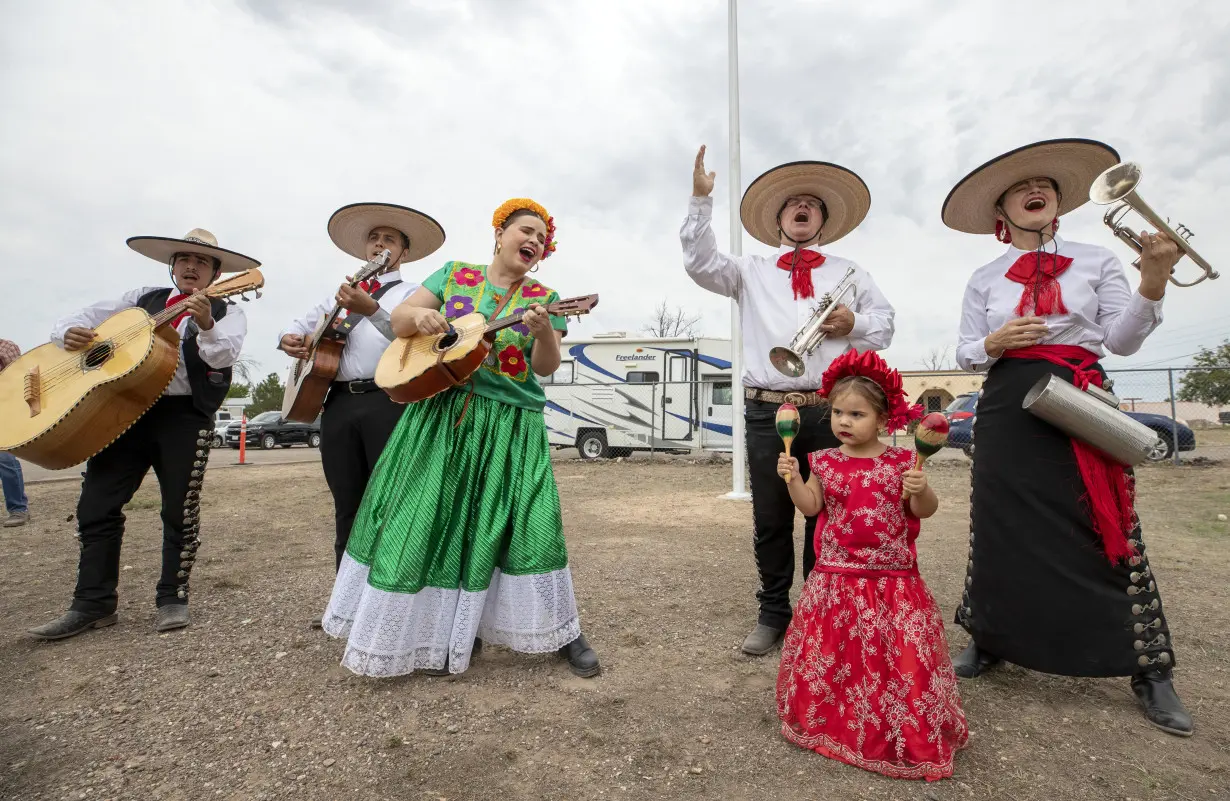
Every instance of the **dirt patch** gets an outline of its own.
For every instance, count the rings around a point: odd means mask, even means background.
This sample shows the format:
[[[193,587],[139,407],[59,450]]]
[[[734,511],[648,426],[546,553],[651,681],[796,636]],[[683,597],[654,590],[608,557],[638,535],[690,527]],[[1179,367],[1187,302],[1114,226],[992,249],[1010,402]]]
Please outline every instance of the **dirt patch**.
[[[780,738],[773,697],[777,658],[744,658],[737,646],[754,619],[755,573],[750,551],[750,504],[718,499],[729,487],[729,465],[639,458],[621,463],[560,462],[556,467],[584,629],[604,660],[603,676],[576,680],[556,657],[527,657],[492,647],[460,678],[361,679],[338,667],[342,645],[307,627],[326,602],[332,579],[332,510],[318,464],[213,470],[205,488],[201,556],[193,576],[192,627],[162,636],[152,631],[160,542],[156,488],[151,480],[129,507],[119,625],[56,644],[35,643],[20,632],[63,611],[71,592],[77,549],[70,517],[79,487],[74,481],[31,486],[32,524],[0,532],[0,683],[0,797],[27,799],[594,799],[1150,799],[1230,798],[1230,526],[1215,516],[1230,513],[1230,473],[1225,468],[1148,468],[1141,471],[1140,507],[1177,647],[1177,685],[1196,719],[1196,737],[1183,741],[1152,729],[1142,720],[1125,680],[1069,680],[1008,667],[961,686],[973,736],[950,781],[933,784],[893,782],[800,750]],[[927,467],[944,505],[920,539],[921,571],[946,612],[958,601],[966,556],[968,465],[942,459]],[[949,627],[951,649],[964,645],[966,635]]]

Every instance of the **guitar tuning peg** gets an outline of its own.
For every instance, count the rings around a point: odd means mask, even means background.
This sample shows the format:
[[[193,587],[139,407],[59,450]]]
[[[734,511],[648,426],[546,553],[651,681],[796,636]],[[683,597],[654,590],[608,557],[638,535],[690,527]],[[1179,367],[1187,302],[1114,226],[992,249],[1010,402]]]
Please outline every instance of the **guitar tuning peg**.
[[[226,305],[230,306],[234,306],[237,305],[232,299],[228,298],[226,301]]]
[[[258,299],[262,297],[262,293],[260,289],[256,289],[255,292],[255,297]]]
[[[247,296],[245,292],[240,294],[240,299],[244,302],[250,302],[250,300]]]

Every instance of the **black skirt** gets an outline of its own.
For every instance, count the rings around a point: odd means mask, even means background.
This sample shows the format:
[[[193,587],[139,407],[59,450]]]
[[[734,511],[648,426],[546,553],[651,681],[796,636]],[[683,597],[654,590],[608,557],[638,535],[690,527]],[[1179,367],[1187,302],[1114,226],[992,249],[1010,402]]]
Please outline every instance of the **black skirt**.
[[[1022,408],[1022,400],[1035,381],[1049,372],[1071,382],[1072,372],[1043,360],[1005,359],[992,366],[976,411],[972,478],[970,551],[962,603],[955,617],[980,647],[1005,660],[1033,670],[1069,676],[1125,676],[1151,669],[1167,669],[1174,664],[1171,640],[1154,577],[1148,563],[1138,517],[1129,536],[1138,556],[1114,566],[1104,553],[1082,496],[1085,492],[1070,440],[1065,434]]]

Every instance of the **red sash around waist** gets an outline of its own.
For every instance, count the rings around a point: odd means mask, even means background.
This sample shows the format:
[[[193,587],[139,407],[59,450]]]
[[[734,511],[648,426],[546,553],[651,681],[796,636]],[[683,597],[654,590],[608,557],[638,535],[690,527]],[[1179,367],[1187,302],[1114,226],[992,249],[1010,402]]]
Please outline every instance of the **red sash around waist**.
[[[1133,497],[1129,487],[1125,468],[1110,459],[1100,451],[1078,439],[1070,438],[1085,490],[1085,499],[1089,507],[1094,530],[1100,537],[1104,551],[1113,564],[1133,556],[1135,552],[1128,540],[1134,525]],[[1004,351],[1003,358],[1010,358],[1045,361],[1073,371],[1073,384],[1083,391],[1091,384],[1102,388],[1102,374],[1094,369],[1098,356],[1085,348],[1068,345],[1035,345],[1028,347]]]

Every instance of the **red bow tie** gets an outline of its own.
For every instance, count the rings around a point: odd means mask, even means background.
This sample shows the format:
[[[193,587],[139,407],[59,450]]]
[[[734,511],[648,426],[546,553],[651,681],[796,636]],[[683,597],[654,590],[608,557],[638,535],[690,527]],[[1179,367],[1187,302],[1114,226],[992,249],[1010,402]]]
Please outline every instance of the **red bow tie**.
[[[826,257],[822,254],[813,250],[799,249],[781,255],[776,263],[779,268],[791,272],[791,282],[795,299],[814,297],[814,289],[811,274],[812,270],[824,264]]]
[[[380,288],[381,284],[377,279],[374,278],[369,281],[365,280],[360,282],[358,287],[369,294],[373,293]]]
[[[1053,314],[1064,314],[1068,312],[1063,302],[1061,288],[1057,279],[1072,263],[1072,258],[1045,252],[1030,252],[1019,257],[1004,275],[1009,279],[1024,285],[1016,310],[1017,316],[1025,316],[1030,313],[1042,316]]]
[[[189,295],[181,293],[168,297],[165,308],[169,308],[189,297]],[[184,317],[189,316],[190,312],[185,311],[176,316],[171,324],[173,328],[177,328]]]

